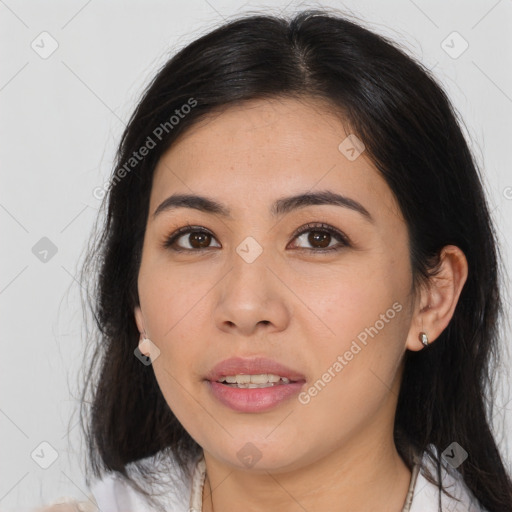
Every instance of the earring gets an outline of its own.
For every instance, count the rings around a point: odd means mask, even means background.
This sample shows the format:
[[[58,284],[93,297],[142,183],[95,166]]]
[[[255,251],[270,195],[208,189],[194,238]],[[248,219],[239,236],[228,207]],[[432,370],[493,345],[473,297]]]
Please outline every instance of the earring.
[[[144,334],[141,333],[141,340],[140,338],[138,347],[140,352],[145,355],[148,356],[150,355],[151,341],[146,335],[144,331]]]
[[[424,332],[420,332],[419,335],[419,339],[426,348],[428,345],[428,337],[426,333]]]

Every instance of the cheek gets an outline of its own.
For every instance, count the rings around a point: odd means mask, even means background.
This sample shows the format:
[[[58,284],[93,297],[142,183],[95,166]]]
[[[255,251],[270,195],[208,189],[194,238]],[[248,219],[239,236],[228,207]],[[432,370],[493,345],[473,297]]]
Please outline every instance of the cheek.
[[[188,372],[193,366],[192,362],[185,359],[180,359],[180,357],[187,358],[187,350],[180,353],[170,355],[166,352],[153,363],[153,368],[158,385],[165,400],[168,406],[178,420],[186,429],[189,434],[197,441],[204,436],[203,427],[203,422],[197,420],[204,414],[204,408],[198,395],[198,391],[196,387],[191,386],[187,380]],[[178,361],[180,364],[173,364],[172,361]]]
[[[406,310],[399,301],[390,302],[384,293],[373,297],[365,296],[366,300],[342,309],[342,314],[337,314],[330,310],[330,317],[337,336],[315,341],[314,351],[310,349],[315,370],[307,387],[301,397],[302,414],[307,418],[304,428],[298,426],[298,436],[313,443],[317,442],[311,436],[310,432],[321,432],[325,443],[345,438],[349,439],[384,409],[386,404],[394,396],[392,391],[403,354],[407,327]]]
[[[155,343],[162,345],[161,350],[169,350],[186,336],[189,342],[197,338],[194,333],[199,327],[199,323],[192,320],[202,314],[206,304],[205,298],[211,288],[211,274],[202,276],[196,265],[194,269],[189,266],[178,267],[167,262],[155,260],[149,260],[141,269],[138,283],[140,300],[148,326],[148,331]]]
[[[378,322],[377,329],[382,330],[384,320],[386,326],[399,315],[398,308],[403,310],[404,288],[401,276],[387,269],[378,261],[375,265],[367,264],[356,267],[352,266],[337,273],[332,273],[329,279],[324,279],[322,285],[314,288],[302,289],[303,296],[308,296],[308,302],[314,306],[314,312],[318,311],[319,315],[330,332],[330,336],[326,336],[326,340],[329,344],[329,338],[333,339],[347,340],[355,338],[367,328],[374,326]],[[383,314],[385,319],[380,320]],[[393,307],[395,303],[401,304]]]
[[[378,259],[373,264],[367,264],[358,271],[351,267],[353,271],[334,276],[323,288],[311,293],[309,300],[318,308],[322,322],[328,328],[326,336],[316,337],[314,346],[317,377],[325,381],[329,379],[327,372],[336,373],[337,379],[330,379],[339,383],[339,392],[345,394],[364,393],[364,388],[371,385],[368,379],[378,382],[379,377],[384,382],[390,385],[394,378],[397,366],[404,352],[409,320],[406,304],[408,304],[408,277],[406,271],[394,271],[392,266],[383,259]],[[337,385],[329,385],[333,392]]]
[[[196,361],[200,358],[201,342],[205,337],[200,331],[200,322],[193,321],[204,314],[205,301],[201,300],[208,292],[208,282],[192,277],[174,269],[170,272],[170,266],[153,265],[149,262],[141,270],[139,278],[139,296],[149,337],[161,352],[152,365],[159,386],[168,404],[173,411],[190,410],[189,396],[186,389],[193,375]]]

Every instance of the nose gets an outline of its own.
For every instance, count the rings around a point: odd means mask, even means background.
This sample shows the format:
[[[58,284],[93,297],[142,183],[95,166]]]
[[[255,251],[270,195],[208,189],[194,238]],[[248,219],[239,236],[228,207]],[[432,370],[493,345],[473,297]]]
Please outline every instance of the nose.
[[[279,272],[262,254],[254,261],[249,263],[235,253],[232,262],[231,268],[216,288],[215,295],[214,321],[217,328],[225,332],[243,337],[257,336],[260,329],[268,334],[285,330],[289,324],[291,308],[289,303],[290,293],[286,286],[279,277]]]

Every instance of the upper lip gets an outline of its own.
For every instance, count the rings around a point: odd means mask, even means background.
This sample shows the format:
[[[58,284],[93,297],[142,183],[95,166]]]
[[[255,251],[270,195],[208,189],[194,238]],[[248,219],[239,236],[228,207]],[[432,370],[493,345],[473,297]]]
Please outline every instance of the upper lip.
[[[251,375],[268,374],[272,374],[287,378],[291,381],[298,381],[305,380],[304,375],[299,372],[273,360],[264,357],[250,358],[234,357],[222,361],[214,366],[207,375],[206,379],[210,381],[217,381],[223,377],[241,374]]]

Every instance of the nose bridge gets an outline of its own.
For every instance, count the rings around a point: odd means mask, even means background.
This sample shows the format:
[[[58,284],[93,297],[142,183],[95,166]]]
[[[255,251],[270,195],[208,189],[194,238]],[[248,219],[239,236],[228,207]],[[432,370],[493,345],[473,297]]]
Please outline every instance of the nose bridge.
[[[287,313],[285,288],[275,276],[276,272],[275,266],[276,260],[272,255],[270,249],[265,249],[254,237],[248,236],[239,245],[235,247],[229,262],[230,270],[221,284],[215,307],[214,317],[218,327],[224,330],[228,325],[238,329],[246,335],[251,333],[260,324],[272,324],[275,328],[282,329],[287,322]]]
[[[238,300],[254,302],[258,296],[261,300],[267,300],[273,293],[270,288],[275,288],[271,282],[274,278],[268,267],[272,266],[272,256],[269,248],[265,248],[252,236],[247,236],[239,245],[234,248],[230,261],[231,272],[227,277],[227,292],[238,297]]]

